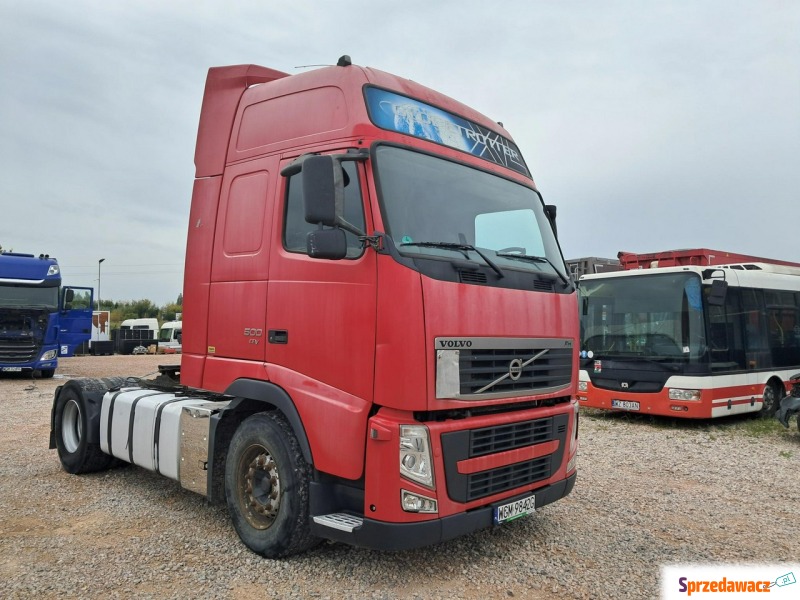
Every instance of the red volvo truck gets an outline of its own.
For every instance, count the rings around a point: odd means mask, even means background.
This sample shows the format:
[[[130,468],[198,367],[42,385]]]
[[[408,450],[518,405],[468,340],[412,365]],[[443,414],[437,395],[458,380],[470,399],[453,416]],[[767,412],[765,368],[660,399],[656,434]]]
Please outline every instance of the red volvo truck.
[[[167,368],[152,382],[118,378],[71,380],[55,391],[50,442],[68,473],[101,470],[121,460],[160,473],[216,503],[227,503],[236,532],[250,549],[269,557],[289,556],[325,538],[377,549],[408,549],[435,543],[518,518],[569,494],[575,482],[578,423],[576,399],[578,316],[576,294],[556,238],[555,207],[544,205],[519,150],[502,126],[457,101],[414,82],[375,69],[355,66],[344,56],[336,66],[292,75],[253,65],[212,68],[208,73],[199,126],[185,268],[183,353],[179,370]]]

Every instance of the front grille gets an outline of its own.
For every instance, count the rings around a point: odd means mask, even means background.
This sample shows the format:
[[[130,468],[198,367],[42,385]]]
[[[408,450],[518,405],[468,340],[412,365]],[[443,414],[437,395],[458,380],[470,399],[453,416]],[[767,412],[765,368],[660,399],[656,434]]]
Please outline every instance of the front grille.
[[[459,358],[460,395],[493,394],[535,392],[569,385],[572,372],[573,353],[571,348],[531,348],[524,349],[503,349],[461,350]],[[520,368],[519,378],[515,379],[511,376],[512,362]]]
[[[566,439],[568,415],[557,416],[483,428],[446,433],[441,436],[448,496],[455,501],[465,503],[500,493],[521,488],[549,478],[562,462]],[[458,472],[458,462],[530,446],[554,440],[559,440],[558,449],[552,454],[474,473],[464,474]]]
[[[25,363],[33,361],[36,357],[39,348],[37,344],[29,339],[24,340],[0,340],[0,362],[11,363]]]
[[[548,441],[553,439],[553,418],[547,418],[481,429],[471,430],[469,456],[474,457],[505,451]]]
[[[540,480],[549,478],[551,474],[551,456],[546,456],[505,467],[479,473],[469,476],[468,491],[469,500],[485,497],[511,489],[515,489]]]
[[[659,393],[663,388],[665,381],[636,381],[628,379],[624,380],[620,378],[613,379],[609,378],[592,378],[592,383],[596,388],[614,391],[638,393]],[[623,380],[628,383],[628,387],[623,389],[622,385]]]

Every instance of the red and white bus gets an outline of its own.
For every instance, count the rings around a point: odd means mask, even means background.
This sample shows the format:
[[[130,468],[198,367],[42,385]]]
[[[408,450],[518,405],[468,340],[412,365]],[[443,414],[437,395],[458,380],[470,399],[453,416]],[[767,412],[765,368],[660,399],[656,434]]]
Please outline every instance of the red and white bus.
[[[764,263],[748,263],[707,267],[687,266],[616,272],[583,276],[579,282],[581,322],[580,370],[578,398],[582,406],[690,418],[711,418],[750,412],[773,415],[790,386],[789,377],[800,370],[800,268]]]

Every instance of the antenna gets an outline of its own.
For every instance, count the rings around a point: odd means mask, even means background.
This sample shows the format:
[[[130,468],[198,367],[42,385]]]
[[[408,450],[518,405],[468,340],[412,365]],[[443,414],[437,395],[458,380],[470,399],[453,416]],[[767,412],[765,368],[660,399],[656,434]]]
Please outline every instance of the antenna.
[[[337,60],[336,66],[343,67],[352,66],[352,61],[349,55],[343,55]],[[302,65],[293,67],[296,69],[310,68],[323,67],[329,67],[334,65],[328,64],[311,64],[309,65]]]

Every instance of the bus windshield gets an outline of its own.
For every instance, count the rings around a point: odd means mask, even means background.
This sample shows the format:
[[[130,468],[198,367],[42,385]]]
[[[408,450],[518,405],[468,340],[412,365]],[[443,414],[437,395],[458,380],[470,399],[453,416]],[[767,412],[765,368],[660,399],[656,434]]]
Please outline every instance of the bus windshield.
[[[670,362],[697,363],[706,354],[705,331],[700,278],[696,273],[677,273],[582,280],[579,285],[581,316],[581,351],[592,352],[595,359],[606,357],[628,357]]]

